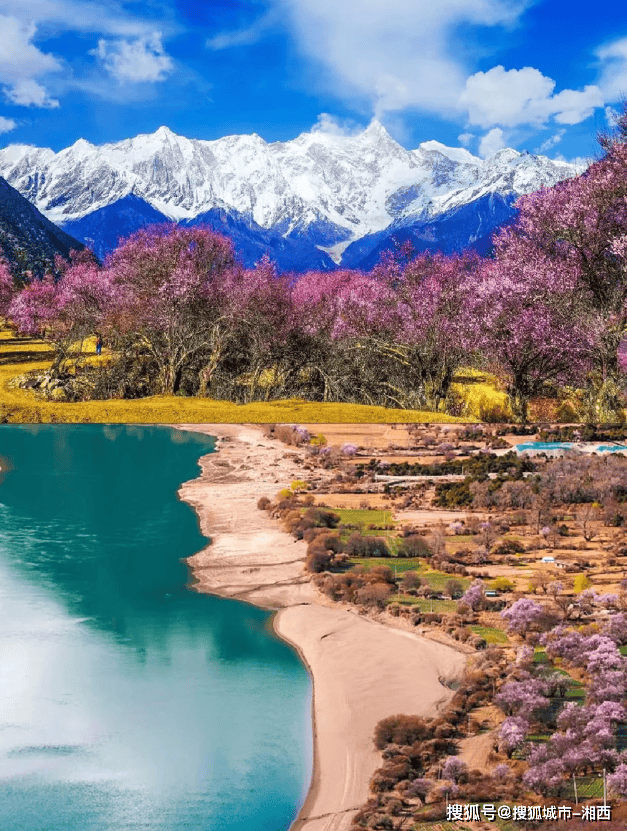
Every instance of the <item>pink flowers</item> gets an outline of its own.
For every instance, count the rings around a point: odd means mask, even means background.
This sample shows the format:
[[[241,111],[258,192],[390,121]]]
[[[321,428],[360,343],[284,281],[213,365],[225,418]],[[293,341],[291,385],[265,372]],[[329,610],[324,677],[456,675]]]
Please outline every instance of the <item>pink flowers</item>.
[[[0,259],[0,317],[6,316],[12,299],[16,291],[16,287],[7,263]]]

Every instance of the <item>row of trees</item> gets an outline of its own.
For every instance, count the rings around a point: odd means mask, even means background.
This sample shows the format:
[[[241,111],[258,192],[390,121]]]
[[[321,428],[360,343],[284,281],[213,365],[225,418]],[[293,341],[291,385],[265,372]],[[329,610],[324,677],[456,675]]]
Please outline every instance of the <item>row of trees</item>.
[[[470,363],[493,369],[503,376],[517,417],[524,421],[530,399],[550,384],[585,387],[598,406],[600,419],[621,405],[627,350],[623,350],[627,324],[627,146],[621,134],[605,143],[606,154],[582,175],[519,199],[517,221],[495,235],[493,256],[422,254],[413,258],[406,249],[383,259],[371,273],[350,270],[279,277],[267,258],[250,270],[237,263],[229,240],[205,228],[154,227],[137,232],[117,248],[101,266],[87,251],[72,255],[70,263],[58,263],[59,274],[15,288],[7,268],[0,268],[0,314],[8,315],[23,333],[44,334],[55,346],[59,371],[83,339],[97,331],[111,344],[118,373],[110,372],[101,394],[185,393],[247,400],[299,395],[317,400],[357,401],[404,407],[442,407],[459,366]],[[123,377],[140,378],[130,390]]]

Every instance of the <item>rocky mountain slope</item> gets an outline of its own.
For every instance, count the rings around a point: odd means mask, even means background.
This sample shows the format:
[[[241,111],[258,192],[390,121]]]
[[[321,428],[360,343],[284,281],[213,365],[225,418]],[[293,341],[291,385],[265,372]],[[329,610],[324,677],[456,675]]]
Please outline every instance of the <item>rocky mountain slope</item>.
[[[13,187],[0,177],[0,249],[15,276],[23,277],[27,271],[39,276],[54,266],[54,259],[57,254],[67,258],[71,249],[80,250],[84,248],[83,244],[57,227]]]

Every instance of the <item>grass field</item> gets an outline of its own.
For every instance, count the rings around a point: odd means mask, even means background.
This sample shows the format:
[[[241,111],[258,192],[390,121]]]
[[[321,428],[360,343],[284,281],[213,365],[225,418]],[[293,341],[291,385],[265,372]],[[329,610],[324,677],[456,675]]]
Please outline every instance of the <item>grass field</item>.
[[[427,569],[422,558],[400,558],[396,557],[368,558],[354,557],[349,559],[350,565],[361,565],[368,569],[383,565],[391,568],[398,577],[407,571],[416,571],[422,579],[426,581],[430,586],[438,591],[443,591],[450,580],[456,580],[466,589],[472,581],[470,578],[464,578],[442,572]]]
[[[396,409],[364,405],[312,402],[295,399],[239,405],[227,401],[173,396],[156,396],[133,400],[115,400],[69,403],[40,400],[31,391],[18,388],[9,388],[8,383],[16,376],[33,370],[44,372],[51,364],[53,354],[48,343],[32,338],[14,338],[10,331],[5,328],[0,330],[0,421],[17,422],[172,423],[398,423],[459,422],[476,420],[467,416],[455,418],[442,413]],[[89,360],[96,360],[95,355],[90,355]],[[106,360],[106,351],[101,360]]]
[[[363,525],[365,530],[369,524],[381,525],[395,525],[392,510],[374,509],[334,509],[334,513],[338,514],[341,518],[341,524]]]
[[[452,600],[447,600],[418,598],[402,595],[391,597],[390,602],[397,603],[403,606],[411,606],[423,612],[444,613],[455,613],[457,606],[457,602]]]
[[[505,644],[509,642],[508,638],[504,631],[497,628],[478,625],[471,625],[470,627],[471,631],[481,637],[489,644]]]

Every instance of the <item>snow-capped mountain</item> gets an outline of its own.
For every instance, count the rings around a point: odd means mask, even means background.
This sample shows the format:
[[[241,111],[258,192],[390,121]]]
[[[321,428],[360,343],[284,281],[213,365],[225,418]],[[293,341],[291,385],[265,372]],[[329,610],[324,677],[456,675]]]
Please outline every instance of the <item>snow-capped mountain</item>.
[[[396,142],[379,122],[375,121],[357,136],[338,136],[314,131],[287,142],[267,143],[257,135],[229,136],[213,141],[195,140],[176,135],[167,128],[116,143],[95,146],[82,139],[57,154],[49,149],[15,144],[0,150],[0,174],[52,220],[82,239],[81,223],[85,218],[119,203],[127,208],[129,194],[145,203],[147,216],[151,209],[171,220],[188,222],[213,211],[245,224],[263,240],[263,232],[272,232],[267,242],[271,250],[280,238],[297,240],[311,255],[315,247],[325,263],[327,254],[338,264],[345,250],[358,241],[377,238],[368,254],[381,242],[378,236],[387,230],[423,226],[458,211],[462,207],[497,195],[511,204],[514,197],[578,174],[583,168],[507,148],[485,161],[460,148],[449,148],[435,141],[427,141],[414,150],[406,150]],[[483,232],[470,227],[468,240]]]

